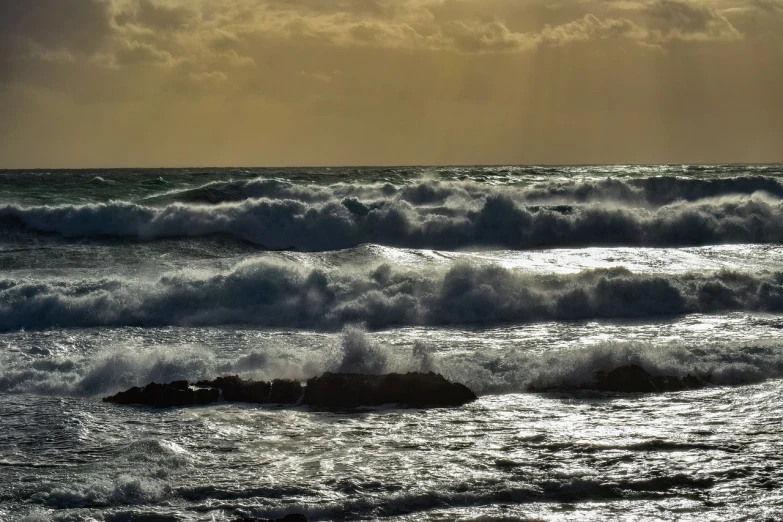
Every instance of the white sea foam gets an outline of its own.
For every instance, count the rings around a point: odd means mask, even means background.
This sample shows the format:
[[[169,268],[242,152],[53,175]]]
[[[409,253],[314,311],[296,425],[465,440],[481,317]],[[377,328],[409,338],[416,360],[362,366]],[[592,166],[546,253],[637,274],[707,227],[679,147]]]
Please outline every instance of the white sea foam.
[[[263,326],[307,327],[334,330],[352,323],[366,323],[371,329],[399,325],[438,325],[503,322],[510,323],[598,318],[639,318],[663,315],[739,311],[777,312],[783,309],[783,272],[747,273],[729,270],[658,275],[632,272],[624,268],[596,269],[574,274],[534,274],[490,264],[459,262],[451,266],[418,270],[389,264],[318,268],[291,260],[263,259],[242,262],[230,270],[177,271],[156,279],[107,277],[99,279],[38,280],[0,279],[0,329],[73,327],[248,324]]]
[[[218,234],[227,235],[271,249],[292,249],[306,251],[326,251],[373,243],[399,247],[453,249],[497,246],[513,249],[599,245],[658,246],[687,246],[726,243],[783,243],[783,205],[778,197],[763,193],[729,195],[692,201],[678,200],[662,206],[628,206],[620,200],[538,204],[515,196],[513,191],[456,198],[453,194],[433,203],[433,197],[363,199],[354,197],[282,199],[254,198],[213,205],[174,203],[162,207],[146,206],[128,202],[113,202],[96,204],[30,207],[10,205],[0,207],[0,219],[14,222],[28,230],[71,238],[99,237],[144,240],[177,237],[199,237]]]
[[[611,201],[637,205],[663,205],[679,201],[695,201],[701,199],[764,192],[777,197],[783,197],[783,184],[779,178],[762,176],[744,176],[703,178],[666,176],[621,179],[608,177],[600,180],[564,180],[560,177],[543,178],[531,184],[522,177],[509,183],[443,180],[422,175],[405,183],[375,182],[352,183],[338,182],[326,185],[303,184],[279,179],[260,179],[211,182],[203,186],[167,193],[165,199],[187,202],[220,203],[252,198],[285,199],[312,203],[352,197],[364,200],[375,200],[383,198],[397,199],[418,205],[442,204],[449,200],[469,200],[501,195],[506,195],[518,201],[535,202],[574,202]]]
[[[312,519],[555,518],[577,513],[593,519],[675,517],[683,513],[717,519],[776,517],[769,493],[779,490],[780,381],[783,376],[783,345],[780,341],[783,281],[779,256],[783,228],[780,167],[715,167],[549,168],[337,169],[258,171],[266,179],[225,181],[239,171],[3,173],[0,234],[0,405],[3,421],[0,484],[0,520],[230,520],[240,516],[277,517],[300,511]],[[258,379],[307,378],[329,371],[378,373],[434,370],[480,393],[478,401],[459,409],[330,413],[236,405],[160,411],[103,404],[99,398],[136,385],[232,375]],[[593,381],[595,372],[634,363],[657,375],[708,375],[714,387],[674,394],[620,397],[590,392],[523,393],[535,389],[577,388]],[[328,253],[259,253],[254,245]],[[642,246],[722,245],[690,249],[638,249]],[[580,250],[579,246],[628,245]]]
[[[206,347],[175,348],[165,347],[144,350],[110,349],[91,357],[70,356],[32,361],[7,356],[0,372],[0,392],[66,396],[99,396],[151,382],[191,381],[231,374],[260,379],[289,378],[304,380],[327,371],[337,371],[374,374],[415,371],[435,371],[453,380],[464,383],[480,394],[518,393],[536,389],[571,388],[593,384],[596,371],[606,371],[625,364],[638,364],[653,374],[683,376],[690,374],[706,377],[715,385],[749,384],[783,376],[783,344],[774,341],[737,343],[717,342],[705,346],[687,342],[605,342],[585,347],[552,349],[543,353],[529,350],[525,345],[500,351],[465,351],[455,354],[438,353],[436,348],[419,341],[410,346],[387,346],[358,327],[350,326],[343,330],[338,344],[325,343],[320,349],[299,353],[281,346],[273,353],[259,350],[248,352],[234,359],[219,359],[214,351]],[[170,447],[155,445],[155,451],[167,457],[180,458]]]
[[[171,486],[165,482],[145,477],[127,476],[122,476],[112,480],[96,478],[94,481],[82,484],[74,484],[70,486],[54,486],[46,484],[41,484],[38,491],[32,494],[27,501],[58,509],[93,507],[105,507],[151,503],[157,503],[171,496],[172,492]]]

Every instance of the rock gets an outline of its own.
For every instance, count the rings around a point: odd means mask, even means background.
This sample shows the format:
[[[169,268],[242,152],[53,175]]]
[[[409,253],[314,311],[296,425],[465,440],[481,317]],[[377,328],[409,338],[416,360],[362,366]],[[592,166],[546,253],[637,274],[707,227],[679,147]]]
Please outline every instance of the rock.
[[[151,383],[141,388],[135,387],[110,397],[106,397],[103,401],[121,404],[141,404],[161,408],[179,406],[203,405],[217,402],[220,398],[220,391],[216,389],[192,389],[186,381],[177,381],[169,384],[163,384]]]
[[[271,391],[269,398],[269,403],[288,404],[295,404],[302,398],[303,390],[302,384],[298,381],[292,380],[283,380],[277,379],[272,382]]]
[[[608,372],[599,372],[596,377],[595,390],[630,393],[634,392],[645,393],[668,392],[702,388],[708,383],[709,377],[703,379],[689,374],[683,378],[672,376],[653,376],[637,365],[631,364],[618,367]]]
[[[309,380],[304,390],[300,382],[291,380],[276,380],[272,382],[244,380],[236,376],[220,377],[210,381],[199,381],[193,386],[184,380],[166,384],[153,383],[141,388],[135,387],[102,400],[120,404],[137,404],[163,408],[167,407],[200,405],[223,401],[241,402],[257,404],[302,404],[320,408],[350,408],[388,404],[397,404],[410,407],[443,406],[459,406],[477,399],[476,395],[464,385],[450,382],[440,375],[433,373],[420,373],[371,375],[336,373],[327,372],[323,375]]]
[[[394,404],[416,407],[460,406],[477,399],[476,395],[464,385],[450,382],[441,375],[433,373],[419,373],[372,375],[327,372],[321,376],[308,379],[302,403],[306,405],[327,409]]]
[[[254,403],[261,404],[268,403],[271,391],[271,387],[270,383],[263,381],[244,380],[236,376],[228,376],[226,377],[220,377],[212,381],[201,381],[195,384],[200,387],[219,389],[222,393],[222,399],[226,401]]]

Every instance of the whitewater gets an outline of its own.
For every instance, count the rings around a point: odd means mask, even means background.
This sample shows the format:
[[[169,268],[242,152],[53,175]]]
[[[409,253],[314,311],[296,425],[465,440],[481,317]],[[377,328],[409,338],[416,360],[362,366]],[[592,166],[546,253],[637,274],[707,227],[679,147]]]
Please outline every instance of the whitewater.
[[[310,520],[783,520],[783,165],[701,166],[462,167],[0,171],[0,521],[202,522],[303,513]],[[163,410],[107,404],[101,398],[133,386],[232,375],[257,379],[307,379],[327,371],[372,373],[434,371],[470,387],[480,399],[460,408],[411,410],[387,407],[328,413],[307,408],[229,404]],[[617,394],[579,390],[599,373],[631,362],[656,375],[709,375],[709,387],[665,394]]]

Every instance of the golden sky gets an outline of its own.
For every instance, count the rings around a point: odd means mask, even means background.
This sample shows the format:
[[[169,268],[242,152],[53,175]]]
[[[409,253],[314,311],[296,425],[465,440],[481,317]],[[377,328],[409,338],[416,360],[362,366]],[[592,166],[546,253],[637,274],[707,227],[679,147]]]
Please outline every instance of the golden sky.
[[[300,165],[783,162],[783,0],[0,0],[0,167],[239,166]]]

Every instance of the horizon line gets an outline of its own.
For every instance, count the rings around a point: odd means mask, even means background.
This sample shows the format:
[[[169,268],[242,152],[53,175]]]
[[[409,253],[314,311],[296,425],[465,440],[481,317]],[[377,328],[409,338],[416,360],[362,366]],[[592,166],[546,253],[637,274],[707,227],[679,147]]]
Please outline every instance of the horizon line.
[[[232,170],[243,169],[259,170],[274,169],[352,169],[438,168],[531,168],[584,167],[689,167],[752,166],[783,166],[783,161],[779,162],[727,162],[705,163],[558,163],[541,163],[519,164],[510,163],[442,164],[381,164],[363,165],[359,164],[283,165],[252,166],[242,165],[219,166],[215,165],[165,166],[131,166],[45,167],[0,167],[0,172],[19,171],[29,171],[33,172],[48,171],[77,171],[100,170],[173,170],[206,169]]]

